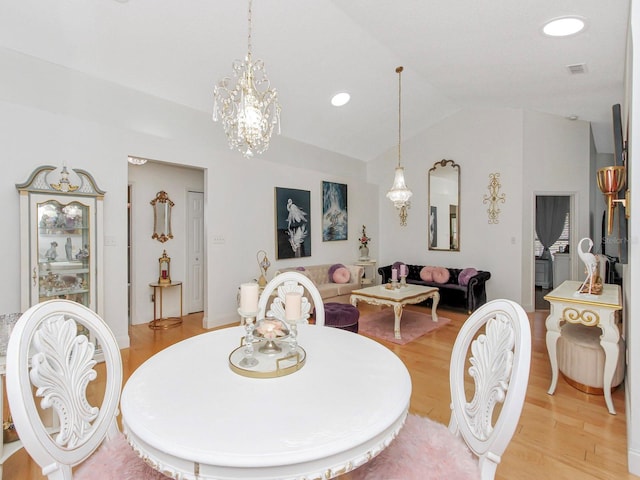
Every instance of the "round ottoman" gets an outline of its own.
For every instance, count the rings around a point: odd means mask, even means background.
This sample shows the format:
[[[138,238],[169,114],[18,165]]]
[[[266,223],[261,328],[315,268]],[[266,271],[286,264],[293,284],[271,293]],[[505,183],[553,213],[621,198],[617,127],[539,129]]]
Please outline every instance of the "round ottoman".
[[[604,383],[603,376],[605,357],[604,351],[600,344],[601,329],[597,327],[588,327],[581,324],[565,323],[561,328],[562,332],[557,344],[558,368],[570,385],[586,393],[602,395]],[[612,379],[612,390],[621,384],[624,379],[625,363],[625,348],[624,341],[621,337],[618,343],[619,349],[618,363]]]
[[[325,325],[342,329],[357,333],[358,329],[359,311],[354,305],[330,302],[324,304],[325,316]]]

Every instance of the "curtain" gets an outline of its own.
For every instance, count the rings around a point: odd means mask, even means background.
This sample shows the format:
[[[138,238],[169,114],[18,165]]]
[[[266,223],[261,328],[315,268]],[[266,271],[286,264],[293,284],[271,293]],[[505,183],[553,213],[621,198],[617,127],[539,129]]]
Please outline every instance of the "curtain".
[[[550,259],[551,255],[549,248],[556,242],[562,233],[565,222],[566,216],[569,210],[570,202],[570,197],[566,196],[536,196],[536,232],[537,236],[544,248],[541,258]]]

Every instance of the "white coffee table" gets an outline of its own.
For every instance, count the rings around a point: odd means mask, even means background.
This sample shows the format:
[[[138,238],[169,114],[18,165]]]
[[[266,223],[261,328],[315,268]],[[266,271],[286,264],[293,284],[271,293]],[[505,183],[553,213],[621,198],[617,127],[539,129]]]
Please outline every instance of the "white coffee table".
[[[394,308],[394,333],[396,339],[401,339],[400,324],[404,306],[408,304],[418,304],[432,297],[432,321],[438,322],[437,311],[437,307],[439,300],[439,289],[435,287],[429,287],[418,285],[408,284],[399,288],[389,289],[384,285],[381,285],[369,287],[352,291],[350,301],[353,306],[357,306],[358,301],[362,301],[369,304],[378,305],[389,306]]]

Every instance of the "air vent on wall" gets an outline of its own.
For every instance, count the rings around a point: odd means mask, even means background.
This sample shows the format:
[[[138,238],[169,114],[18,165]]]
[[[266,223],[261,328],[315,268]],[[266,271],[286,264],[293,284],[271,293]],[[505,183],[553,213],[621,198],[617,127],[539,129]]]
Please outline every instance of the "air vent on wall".
[[[586,64],[582,63],[581,64],[577,64],[567,65],[567,69],[569,70],[569,73],[573,75],[586,73]]]

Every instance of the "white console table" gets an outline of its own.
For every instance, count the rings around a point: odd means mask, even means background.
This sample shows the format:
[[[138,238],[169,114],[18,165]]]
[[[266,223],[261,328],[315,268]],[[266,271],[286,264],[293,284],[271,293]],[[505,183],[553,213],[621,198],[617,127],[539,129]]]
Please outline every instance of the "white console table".
[[[546,342],[552,370],[552,380],[548,391],[550,395],[554,393],[557,385],[558,375],[557,342],[561,334],[561,325],[565,322],[600,328],[602,332],[600,342],[605,354],[605,360],[603,377],[604,383],[603,389],[606,404],[610,414],[616,413],[612,400],[611,393],[612,379],[618,363],[620,334],[616,320],[616,312],[622,309],[621,286],[614,284],[604,284],[602,295],[582,294],[577,291],[583,282],[567,280],[544,297],[550,304],[550,313],[546,321]]]

